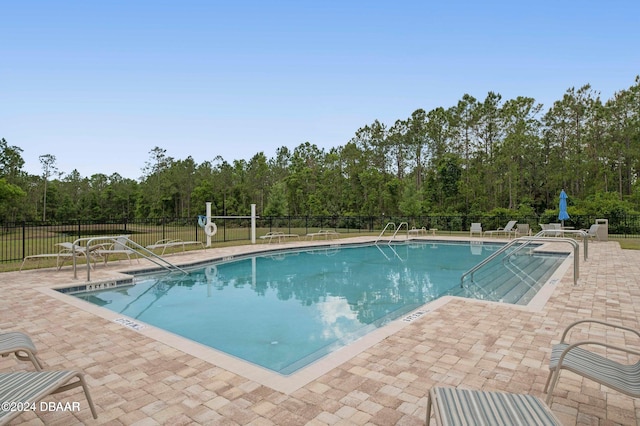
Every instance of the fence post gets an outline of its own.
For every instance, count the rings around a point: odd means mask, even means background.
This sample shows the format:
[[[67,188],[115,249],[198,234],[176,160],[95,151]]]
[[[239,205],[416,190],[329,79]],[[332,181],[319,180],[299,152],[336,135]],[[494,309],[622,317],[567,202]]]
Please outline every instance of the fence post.
[[[24,259],[26,256],[26,221],[22,221],[22,258]]]

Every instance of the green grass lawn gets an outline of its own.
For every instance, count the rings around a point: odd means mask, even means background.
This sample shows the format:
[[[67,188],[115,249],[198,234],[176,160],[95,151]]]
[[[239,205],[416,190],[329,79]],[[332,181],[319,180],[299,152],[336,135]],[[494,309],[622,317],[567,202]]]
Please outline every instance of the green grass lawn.
[[[622,249],[636,250],[640,250],[640,238],[612,238],[612,240],[618,241]]]

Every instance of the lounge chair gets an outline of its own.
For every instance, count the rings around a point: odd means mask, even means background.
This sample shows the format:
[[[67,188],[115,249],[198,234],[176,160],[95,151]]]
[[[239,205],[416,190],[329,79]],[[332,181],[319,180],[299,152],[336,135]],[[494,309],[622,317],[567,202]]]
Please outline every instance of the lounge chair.
[[[494,426],[503,425],[507,426],[520,425],[561,425],[559,420],[542,400],[530,395],[460,389],[449,387],[435,387],[430,390],[427,404],[426,425],[430,425],[432,407],[437,424],[442,426],[451,425],[459,426],[488,425]]]
[[[16,358],[22,361],[31,361],[37,371],[41,371],[43,367],[41,363],[36,356],[37,349],[28,335],[21,332],[8,332],[4,333],[0,333],[0,356],[6,357],[11,354],[15,354]]]
[[[26,256],[23,260],[20,270],[22,270],[27,260],[38,260],[38,263],[41,259],[50,258],[56,258],[56,266],[59,271],[66,261],[73,258],[75,250],[75,257],[86,257],[87,255],[91,256],[94,261],[94,267],[96,262],[96,254],[92,251],[87,251],[87,248],[83,246],[75,245],[69,242],[55,244],[61,249],[56,253],[46,253]]]
[[[0,412],[0,424],[5,424],[22,413],[25,409],[20,407],[34,408],[37,413],[39,407],[38,402],[48,396],[74,388],[78,386],[82,386],[92,414],[94,419],[98,417],[85,380],[82,373],[75,371],[46,371],[28,372],[23,371],[19,372],[0,373],[0,400],[3,404],[3,408]],[[79,402],[71,402],[71,409],[80,408]],[[15,405],[15,409],[5,409],[7,403],[9,408]]]
[[[331,230],[319,230],[318,232],[306,234],[307,239],[311,239],[312,240],[316,237],[324,237],[324,239],[328,239],[331,238],[333,239],[339,237],[340,234],[338,232]]]
[[[152,250],[163,248],[162,249],[161,255],[164,255],[167,248],[178,247],[182,247],[182,251],[184,252],[187,245],[200,245],[204,249],[206,249],[203,242],[199,241],[185,241],[178,239],[162,239],[151,245],[146,246],[147,249]]]
[[[132,249],[127,246],[127,242],[129,241],[129,235],[124,235],[116,238],[113,243],[103,244],[98,245],[98,248],[93,251],[104,258],[104,263],[106,264],[110,255],[119,254],[126,255],[126,256],[131,264],[131,255],[134,255],[139,264],[139,259],[137,256],[138,252]]]
[[[632,349],[593,340],[579,341],[571,344],[567,340],[568,333],[578,324],[597,324],[603,326],[603,330],[597,330],[604,336],[615,329],[620,329],[620,333],[629,332],[640,338],[640,332],[631,328],[594,319],[587,319],[573,322],[563,332],[560,343],[553,345],[549,366],[550,372],[544,389],[547,393],[546,404],[550,403],[561,370],[565,369],[627,395],[634,397],[640,397],[640,361],[637,360],[640,352]],[[620,363],[621,358],[635,358],[635,363]],[[606,353],[609,357],[589,350],[584,347],[590,347]],[[640,339],[637,339],[636,347],[640,346]]]
[[[275,238],[279,243],[281,242],[287,238],[295,238],[299,239],[299,235],[297,234],[285,234],[284,232],[276,231],[271,231],[273,232],[268,232],[264,235],[259,237],[261,239],[265,241],[269,241],[269,245]]]
[[[470,237],[472,237],[474,233],[478,233],[481,238],[483,234],[481,223],[472,223],[470,229]]]
[[[484,233],[485,237],[488,234],[492,236],[494,234],[503,234],[510,237],[511,235],[515,233],[515,229],[514,228],[517,222],[516,220],[511,220],[513,221],[509,221],[505,227],[494,230],[485,231]]]

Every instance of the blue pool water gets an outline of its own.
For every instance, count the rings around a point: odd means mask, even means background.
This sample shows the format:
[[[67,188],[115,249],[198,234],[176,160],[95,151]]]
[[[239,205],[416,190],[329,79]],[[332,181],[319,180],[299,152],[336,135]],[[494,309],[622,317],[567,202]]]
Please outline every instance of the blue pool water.
[[[416,243],[397,245],[365,246],[274,252],[209,265],[190,271],[190,275],[176,274],[139,277],[134,285],[74,295],[85,300],[182,336],[285,375],[290,374],[338,348],[442,295],[460,293],[460,278],[462,274],[492,253],[498,245],[486,243],[478,249],[468,243]]]

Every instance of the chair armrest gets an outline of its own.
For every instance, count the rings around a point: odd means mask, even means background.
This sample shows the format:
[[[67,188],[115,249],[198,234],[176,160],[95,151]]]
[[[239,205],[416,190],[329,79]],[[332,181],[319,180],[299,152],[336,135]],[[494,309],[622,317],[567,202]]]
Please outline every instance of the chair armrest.
[[[614,324],[594,319],[583,319],[585,320],[580,320],[573,323],[566,327],[563,333],[561,338],[561,342],[565,342],[565,338],[571,329],[576,326],[583,323],[594,323],[610,327],[628,331],[633,333],[640,338],[640,332],[634,329],[617,324]]]

